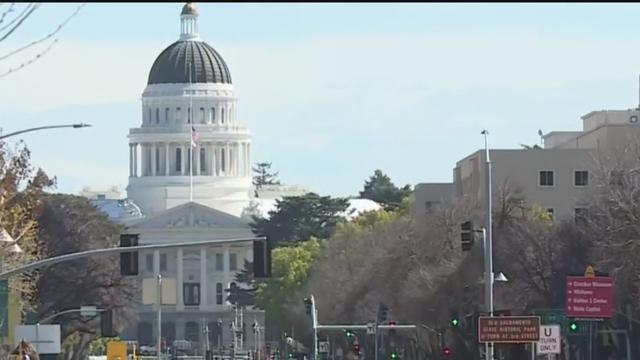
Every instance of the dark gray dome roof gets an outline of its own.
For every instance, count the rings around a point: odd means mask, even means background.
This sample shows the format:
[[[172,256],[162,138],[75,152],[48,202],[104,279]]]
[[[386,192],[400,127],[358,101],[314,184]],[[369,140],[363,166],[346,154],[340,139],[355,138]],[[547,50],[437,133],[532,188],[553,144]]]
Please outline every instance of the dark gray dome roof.
[[[148,84],[175,83],[221,83],[232,84],[231,76],[226,64],[220,55],[209,45],[202,41],[177,41],[162,51],[153,64],[149,74]],[[189,63],[191,63],[191,81],[189,74]]]
[[[183,7],[181,13],[181,15],[196,15],[198,14],[194,4],[190,2],[187,2]]]

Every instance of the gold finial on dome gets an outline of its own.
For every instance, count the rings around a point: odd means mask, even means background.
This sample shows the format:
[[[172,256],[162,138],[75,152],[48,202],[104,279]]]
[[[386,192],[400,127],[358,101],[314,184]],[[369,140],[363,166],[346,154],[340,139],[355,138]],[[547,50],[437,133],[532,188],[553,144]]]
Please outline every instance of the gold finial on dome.
[[[194,3],[192,2],[188,2],[183,6],[182,10],[181,15],[198,15],[197,10]]]

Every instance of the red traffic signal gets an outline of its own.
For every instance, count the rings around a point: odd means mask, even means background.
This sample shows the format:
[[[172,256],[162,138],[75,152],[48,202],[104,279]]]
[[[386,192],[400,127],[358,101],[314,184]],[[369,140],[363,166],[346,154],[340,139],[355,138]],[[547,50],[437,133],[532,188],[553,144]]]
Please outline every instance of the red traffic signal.
[[[450,348],[449,347],[445,347],[443,350],[443,356],[447,357],[452,355],[452,352]]]
[[[361,348],[359,344],[354,344],[354,350],[355,354],[359,354],[358,355],[361,353]]]
[[[397,324],[395,320],[389,320],[388,323],[389,327],[390,325],[389,331],[394,331],[396,330],[395,327]]]

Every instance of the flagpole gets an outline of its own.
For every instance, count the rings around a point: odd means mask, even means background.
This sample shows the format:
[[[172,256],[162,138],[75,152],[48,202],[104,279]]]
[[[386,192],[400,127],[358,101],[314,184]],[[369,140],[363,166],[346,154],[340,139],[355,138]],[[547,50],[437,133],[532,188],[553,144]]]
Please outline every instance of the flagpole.
[[[189,153],[190,159],[189,158],[190,166],[190,202],[193,202],[193,166],[194,168],[193,160],[194,156],[193,155],[194,145],[193,132],[194,126],[193,128],[192,115],[193,110],[192,107],[192,101],[191,86],[189,86],[189,90],[190,106],[188,111],[189,113],[189,123],[193,129],[189,129],[190,134],[191,138],[190,147],[191,148]],[[188,65],[189,71],[189,85],[191,85],[191,61]]]

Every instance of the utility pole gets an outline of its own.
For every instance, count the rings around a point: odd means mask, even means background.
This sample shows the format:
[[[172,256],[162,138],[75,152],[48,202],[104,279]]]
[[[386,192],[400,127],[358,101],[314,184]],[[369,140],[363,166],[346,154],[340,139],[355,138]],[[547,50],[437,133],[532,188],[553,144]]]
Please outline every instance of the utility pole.
[[[161,360],[161,320],[162,316],[161,301],[162,278],[161,274],[158,274],[157,279],[157,336],[157,360]]]
[[[485,206],[485,226],[483,234],[484,236],[484,248],[485,252],[484,256],[485,270],[484,278],[485,286],[485,306],[489,316],[493,317],[493,275],[492,252],[492,183],[490,153],[488,145],[488,136],[489,132],[483,129],[482,134],[484,135],[485,145]],[[493,360],[493,343],[486,343],[486,360]]]

